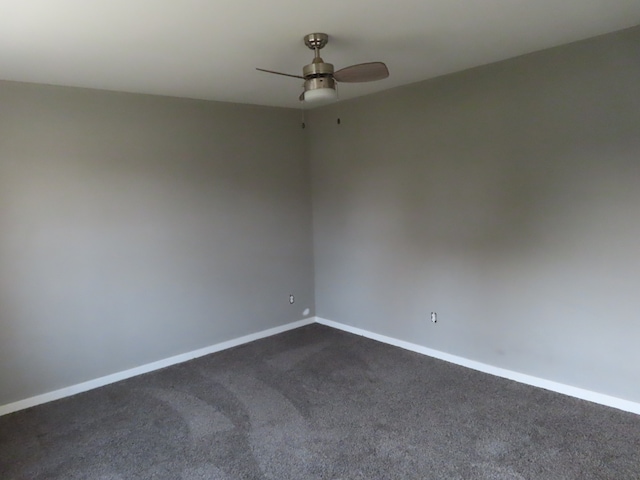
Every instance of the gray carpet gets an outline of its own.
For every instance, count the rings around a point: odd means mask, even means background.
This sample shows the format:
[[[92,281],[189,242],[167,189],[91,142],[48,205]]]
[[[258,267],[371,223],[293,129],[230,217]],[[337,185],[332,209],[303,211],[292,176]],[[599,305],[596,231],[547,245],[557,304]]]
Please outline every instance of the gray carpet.
[[[0,418],[0,477],[4,479],[110,479],[189,479],[343,479],[542,479],[640,479],[640,416],[630,414],[494,377],[318,325],[313,325]]]

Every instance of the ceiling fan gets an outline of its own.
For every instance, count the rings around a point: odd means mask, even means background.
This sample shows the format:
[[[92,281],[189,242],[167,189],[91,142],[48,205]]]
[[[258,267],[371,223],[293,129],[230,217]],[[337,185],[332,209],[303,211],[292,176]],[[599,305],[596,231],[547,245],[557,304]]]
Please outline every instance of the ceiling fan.
[[[367,82],[380,80],[389,77],[388,67],[382,62],[372,62],[353,65],[346,67],[334,72],[334,65],[325,62],[320,56],[320,50],[328,43],[329,37],[324,33],[312,33],[304,37],[304,42],[306,46],[314,51],[314,59],[311,63],[303,67],[303,76],[296,75],[258,68],[259,71],[296,78],[304,80],[304,92],[299,96],[300,101],[311,102],[326,102],[337,99],[336,82],[349,83]]]

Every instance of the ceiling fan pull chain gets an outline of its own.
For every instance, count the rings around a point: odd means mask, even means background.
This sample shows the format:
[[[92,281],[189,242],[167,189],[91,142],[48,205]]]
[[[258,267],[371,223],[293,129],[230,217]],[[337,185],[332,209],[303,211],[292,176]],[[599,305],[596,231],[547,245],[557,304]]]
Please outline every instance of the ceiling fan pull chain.
[[[336,121],[336,122],[339,126],[341,124],[340,111],[342,110],[340,105],[339,103],[336,109],[338,110],[338,115]],[[336,93],[336,101],[339,101],[339,84],[337,81],[335,85]]]

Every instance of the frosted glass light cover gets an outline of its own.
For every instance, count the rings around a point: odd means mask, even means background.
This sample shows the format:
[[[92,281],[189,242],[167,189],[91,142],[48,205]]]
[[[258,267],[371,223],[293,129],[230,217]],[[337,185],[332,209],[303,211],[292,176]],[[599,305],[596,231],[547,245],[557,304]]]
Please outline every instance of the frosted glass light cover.
[[[309,90],[305,92],[304,97],[305,102],[314,103],[326,103],[337,100],[337,93],[335,89],[329,88],[320,88],[318,89]]]

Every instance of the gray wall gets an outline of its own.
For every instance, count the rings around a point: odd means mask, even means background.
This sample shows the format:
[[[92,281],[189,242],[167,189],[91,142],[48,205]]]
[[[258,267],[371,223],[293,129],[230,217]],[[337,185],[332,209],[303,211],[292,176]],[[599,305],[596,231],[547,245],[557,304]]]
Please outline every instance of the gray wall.
[[[313,183],[317,314],[322,317],[500,367],[640,402],[640,28],[618,33],[533,54],[313,111],[308,121]],[[431,310],[440,315],[436,326],[428,321]]]
[[[0,82],[0,405],[300,319],[305,306],[314,309],[308,158],[313,175],[316,302],[320,316],[479,361],[640,402],[640,294],[640,29],[632,29],[309,112],[306,131],[299,129],[299,111],[5,82]],[[431,310],[440,314],[437,326],[428,321]],[[296,305],[288,305],[288,293],[296,294]]]
[[[297,111],[4,82],[0,84],[0,405],[300,319],[305,306],[313,309],[313,284],[310,189],[306,144]],[[287,294],[295,293],[297,302],[290,307]]]

